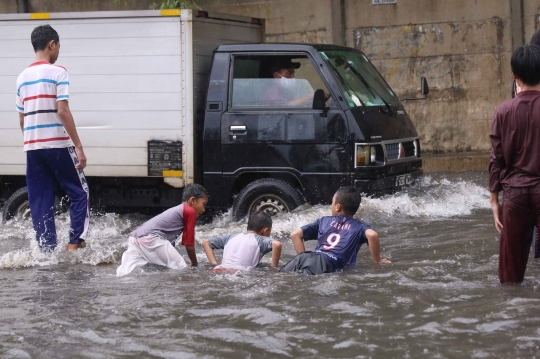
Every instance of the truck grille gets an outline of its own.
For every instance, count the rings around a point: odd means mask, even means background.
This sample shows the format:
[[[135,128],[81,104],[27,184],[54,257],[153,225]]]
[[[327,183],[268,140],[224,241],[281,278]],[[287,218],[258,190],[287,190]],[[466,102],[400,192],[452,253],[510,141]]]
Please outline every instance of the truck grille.
[[[387,158],[389,160],[396,160],[402,158],[410,157],[414,157],[415,153],[415,150],[413,141],[408,141],[410,142],[405,142],[401,143],[403,150],[401,152],[400,143],[386,144]]]

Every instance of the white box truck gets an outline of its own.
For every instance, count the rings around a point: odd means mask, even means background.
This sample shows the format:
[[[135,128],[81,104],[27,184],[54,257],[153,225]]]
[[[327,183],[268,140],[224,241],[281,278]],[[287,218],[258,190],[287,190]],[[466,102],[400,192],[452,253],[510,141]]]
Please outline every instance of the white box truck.
[[[85,171],[90,189],[91,206],[103,208],[167,208],[179,203],[184,185],[195,182],[203,184],[210,192],[209,206],[224,210],[233,207],[233,215],[237,219],[257,209],[272,213],[289,211],[303,203],[329,202],[337,187],[351,184],[368,193],[398,190],[421,172],[420,145],[417,134],[400,101],[362,52],[350,48],[328,45],[290,44],[264,44],[264,20],[195,10],[140,11],[21,14],[0,15],[0,132],[0,197],[3,202],[3,220],[29,213],[25,185],[25,157],[15,104],[16,78],[34,59],[30,38],[33,27],[47,23],[59,32],[61,49],[57,64],[67,68],[70,78],[70,105],[88,161]],[[276,78],[276,63],[295,63],[296,81],[281,81]]]

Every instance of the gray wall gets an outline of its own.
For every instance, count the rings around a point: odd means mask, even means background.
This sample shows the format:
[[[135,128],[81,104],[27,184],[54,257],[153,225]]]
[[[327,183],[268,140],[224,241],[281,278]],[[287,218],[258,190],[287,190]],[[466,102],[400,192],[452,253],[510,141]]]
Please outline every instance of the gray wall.
[[[492,114],[499,103],[510,98],[511,84],[510,56],[514,48],[528,41],[539,25],[540,5],[539,0],[397,0],[397,4],[385,5],[373,5],[371,0],[197,0],[198,4],[206,10],[266,18],[266,42],[298,42],[333,43],[357,48],[365,52],[401,98],[419,96],[420,77],[424,76],[428,79],[431,91],[427,101],[405,101],[406,108],[420,134],[424,151],[446,152],[487,151],[490,147],[488,133]],[[145,9],[154,1],[134,0],[122,0],[122,5],[114,5],[113,0],[60,1],[56,0],[27,0],[32,12],[111,10],[130,9]],[[0,5],[0,12],[17,12],[23,0],[4,0]]]

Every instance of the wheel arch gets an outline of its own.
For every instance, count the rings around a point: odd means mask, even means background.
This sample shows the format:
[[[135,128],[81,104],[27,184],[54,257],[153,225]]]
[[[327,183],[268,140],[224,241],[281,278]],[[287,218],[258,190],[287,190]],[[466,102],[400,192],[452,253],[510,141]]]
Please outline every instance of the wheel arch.
[[[247,171],[239,174],[234,182],[231,193],[233,194],[231,201],[231,205],[234,201],[234,199],[243,188],[249,184],[257,180],[267,178],[271,178],[281,180],[289,184],[294,188],[305,198],[305,188],[302,182],[297,174],[289,171],[263,171],[265,172],[257,171]]]

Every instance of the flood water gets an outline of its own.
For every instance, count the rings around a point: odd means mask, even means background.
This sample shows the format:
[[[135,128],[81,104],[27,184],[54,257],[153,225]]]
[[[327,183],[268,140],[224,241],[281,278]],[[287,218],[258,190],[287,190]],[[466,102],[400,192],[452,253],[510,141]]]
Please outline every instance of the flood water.
[[[92,229],[86,248],[75,253],[41,254],[34,240],[30,222],[10,222],[0,229],[0,358],[280,358],[540,358],[540,262],[531,258],[523,285],[502,286],[497,282],[498,235],[493,226],[486,173],[471,172],[462,174],[433,173],[405,192],[381,198],[365,198],[357,217],[369,223],[380,234],[382,255],[392,260],[392,265],[373,265],[367,247],[361,247],[357,265],[343,272],[310,277],[293,274],[281,274],[267,267],[271,255],[264,257],[261,265],[252,272],[238,275],[217,275],[212,273],[199,242],[213,235],[245,231],[245,223],[231,223],[229,214],[217,217],[212,223],[198,226],[196,234],[200,267],[177,272],[149,264],[120,279],[115,274],[129,231],[149,217],[141,215],[118,215],[113,213],[92,217]],[[281,265],[294,256],[294,249],[287,235],[294,229],[330,213],[329,206],[314,206],[274,219],[273,235],[284,243]],[[57,219],[61,248],[67,244],[68,216],[62,215]],[[308,242],[308,250],[316,243]]]

